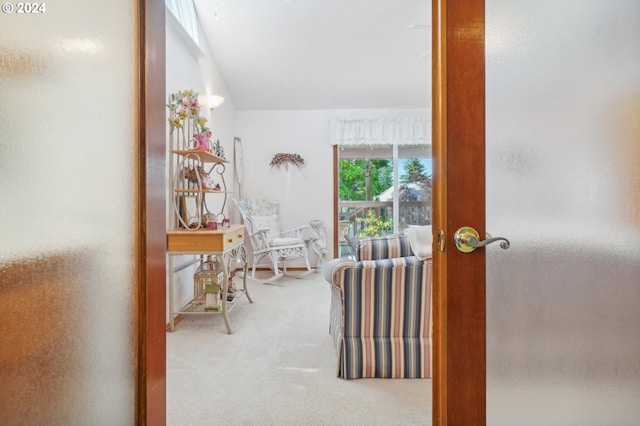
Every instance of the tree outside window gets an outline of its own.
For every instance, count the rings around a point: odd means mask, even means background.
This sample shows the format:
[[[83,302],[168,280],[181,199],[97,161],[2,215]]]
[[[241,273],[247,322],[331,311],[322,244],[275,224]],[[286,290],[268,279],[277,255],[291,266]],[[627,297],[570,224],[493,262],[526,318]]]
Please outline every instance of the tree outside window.
[[[340,159],[339,164],[339,201],[363,201],[362,208],[353,207],[349,214],[349,220],[357,222],[355,233],[358,237],[386,235],[393,232],[393,214],[388,202],[394,202],[393,167],[393,161],[389,159]],[[430,213],[431,199],[431,176],[422,160],[418,158],[410,158],[403,161],[403,172],[400,176],[399,181],[397,202],[399,203],[400,211],[398,219],[400,228],[415,224],[429,224],[431,217]]]

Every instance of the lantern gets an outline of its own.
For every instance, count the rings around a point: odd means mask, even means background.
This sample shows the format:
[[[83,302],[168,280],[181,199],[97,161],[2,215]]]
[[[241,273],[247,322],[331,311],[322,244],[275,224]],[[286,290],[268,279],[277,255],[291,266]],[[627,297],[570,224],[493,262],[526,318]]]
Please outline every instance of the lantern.
[[[217,256],[208,256],[207,260],[202,262],[195,272],[194,279],[194,304],[200,305],[204,304],[204,311],[220,311],[222,308],[222,299],[220,295],[222,286],[224,282],[224,274],[222,265]]]

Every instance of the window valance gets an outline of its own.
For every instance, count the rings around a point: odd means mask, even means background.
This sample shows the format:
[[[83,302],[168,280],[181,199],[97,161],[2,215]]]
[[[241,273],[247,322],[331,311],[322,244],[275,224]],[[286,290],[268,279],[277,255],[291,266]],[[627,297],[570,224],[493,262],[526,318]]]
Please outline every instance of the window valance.
[[[430,122],[424,119],[332,119],[330,122],[330,136],[332,145],[431,145],[431,135]]]

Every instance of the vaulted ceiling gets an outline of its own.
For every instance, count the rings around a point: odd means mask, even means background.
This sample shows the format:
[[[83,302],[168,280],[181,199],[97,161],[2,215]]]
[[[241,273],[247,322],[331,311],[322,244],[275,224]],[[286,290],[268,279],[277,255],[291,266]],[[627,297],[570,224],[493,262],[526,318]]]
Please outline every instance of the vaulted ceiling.
[[[237,109],[312,109],[429,108],[431,99],[430,4],[429,0],[195,0],[196,9],[210,47]]]

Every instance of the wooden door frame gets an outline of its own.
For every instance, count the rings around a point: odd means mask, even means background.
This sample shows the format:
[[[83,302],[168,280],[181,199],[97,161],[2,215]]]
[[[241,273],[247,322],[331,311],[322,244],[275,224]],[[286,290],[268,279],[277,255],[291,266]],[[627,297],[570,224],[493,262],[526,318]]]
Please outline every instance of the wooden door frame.
[[[432,56],[433,99],[432,103],[434,176],[433,189],[434,210],[433,227],[436,234],[441,230],[446,235],[445,251],[434,250],[434,313],[433,425],[484,425],[486,421],[485,258],[483,249],[464,255],[452,248],[453,233],[461,226],[474,226],[481,235],[485,234],[485,205],[484,154],[485,131],[484,62],[484,0],[470,2],[462,0],[432,0],[433,43]],[[164,111],[165,97],[165,2],[139,0],[140,47],[139,62],[140,79],[138,216],[140,220],[137,241],[137,272],[138,278],[137,325],[138,357],[137,424],[166,424],[166,355],[165,304],[166,300],[165,211],[166,204]]]
[[[485,253],[483,249],[467,254],[460,253],[454,246],[453,235],[461,226],[473,226],[481,235],[485,235],[485,75],[484,48],[484,0],[433,0],[432,5],[433,152],[434,164],[433,198],[434,208],[433,224],[434,234],[433,278],[434,304],[433,425],[486,425]],[[438,235],[444,232],[446,245],[443,251],[438,250]]]
[[[138,118],[137,201],[136,273],[137,279],[136,304],[137,378],[136,401],[136,425],[166,425],[166,212],[166,180],[165,91],[165,3],[152,0],[139,0],[138,5],[138,74],[139,78],[138,85]]]

